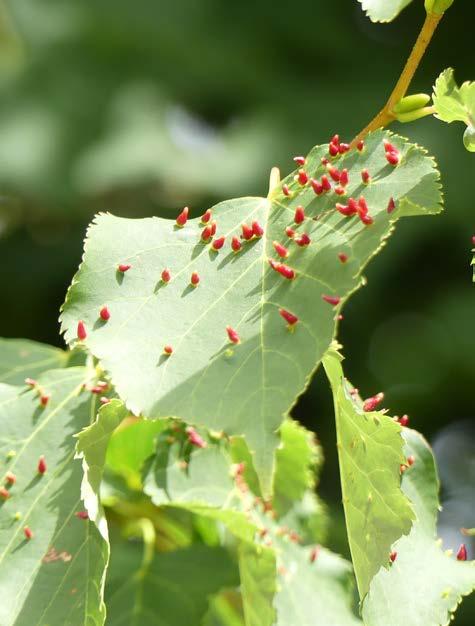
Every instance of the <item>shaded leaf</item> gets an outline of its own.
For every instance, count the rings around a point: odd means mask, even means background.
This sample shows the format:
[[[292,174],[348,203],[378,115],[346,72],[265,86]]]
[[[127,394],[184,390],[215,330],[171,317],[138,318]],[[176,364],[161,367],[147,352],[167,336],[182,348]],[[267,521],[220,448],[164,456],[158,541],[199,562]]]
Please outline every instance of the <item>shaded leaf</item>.
[[[398,538],[410,531],[414,515],[409,501],[400,488],[400,467],[405,461],[400,425],[382,412],[365,413],[357,400],[351,395],[352,388],[344,378],[340,354],[331,350],[324,359],[324,366],[332,387],[335,407],[337,438],[343,501],[348,537],[360,598],[364,598],[369,588],[370,581],[382,565],[387,565],[391,546]]]
[[[435,84],[434,89],[433,100],[437,118],[448,123],[459,121],[465,123],[467,127],[464,136],[464,144],[467,150],[471,152],[475,152],[475,82],[465,82],[459,88],[455,80],[454,70],[450,68],[444,71],[438,78]]]
[[[237,567],[224,548],[195,545],[188,548],[167,553],[155,554],[150,563],[142,562],[141,546],[122,542],[113,542],[111,563],[106,586],[106,601],[108,609],[107,625],[112,626],[127,624],[129,626],[155,626],[163,624],[170,626],[199,625],[207,610],[210,597],[218,592],[223,588],[237,585],[239,580]]]
[[[389,22],[396,18],[403,9],[410,4],[412,0],[358,0],[361,4],[368,17],[374,22]]]
[[[92,522],[78,518],[75,514],[83,509],[80,491],[82,472],[80,463],[74,460],[75,440],[73,435],[87,425],[94,412],[91,395],[82,389],[87,377],[86,368],[69,368],[46,372],[39,377],[39,383],[51,396],[46,407],[41,409],[37,392],[28,388],[0,385],[0,420],[1,426],[0,453],[3,477],[8,470],[16,476],[16,482],[10,488],[10,497],[4,501],[0,500],[0,586],[2,590],[2,601],[0,605],[0,623],[4,626],[30,626],[34,624],[47,624],[51,626],[99,626],[104,623],[105,609],[102,599],[103,582],[108,555],[108,545]],[[38,473],[37,466],[40,455],[45,455],[47,470],[42,476]],[[28,541],[22,532],[27,525],[33,533],[33,538]],[[5,461],[9,450],[15,454]]]
[[[23,385],[25,378],[29,377],[34,379],[44,372],[51,369],[66,367],[69,355],[62,350],[48,345],[25,339],[0,339],[0,382],[12,385]]]
[[[405,451],[407,456],[414,456],[414,464],[403,473],[402,488],[413,504],[417,518],[409,535],[398,540],[393,549],[397,552],[397,558],[389,569],[382,568],[372,580],[369,593],[363,603],[363,616],[366,626],[447,626],[463,597],[475,590],[475,562],[461,562],[444,552],[436,537],[436,524],[439,507],[438,492],[439,486],[437,473],[432,452],[423,437],[415,431],[404,429],[403,434],[406,441]]]
[[[303,392],[335,334],[335,315],[340,310],[322,300],[322,295],[338,296],[342,305],[362,282],[361,271],[389,235],[398,216],[439,213],[441,197],[436,169],[423,150],[389,133],[377,132],[367,138],[365,151],[347,153],[336,161],[339,167],[349,169],[350,181],[347,190],[351,196],[365,195],[375,224],[366,228],[358,218],[346,218],[334,209],[339,198],[334,192],[317,197],[310,187],[302,188],[290,175],[284,182],[290,186],[292,197],[286,197],[278,185],[267,198],[244,198],[224,202],[213,208],[219,235],[226,235],[225,247],[217,254],[199,239],[202,227],[198,219],[189,220],[184,229],[177,228],[173,221],[156,218],[137,220],[122,219],[106,214],[98,215],[88,231],[83,262],[70,288],[62,314],[62,328],[69,343],[75,343],[78,319],[84,320],[89,331],[85,343],[110,374],[119,395],[133,413],[152,417],[171,416],[232,435],[244,435],[253,455],[254,462],[265,496],[271,492],[274,452],[278,442],[276,431],[298,395]],[[287,280],[269,266],[269,258],[276,259],[273,240],[286,244],[290,250],[289,265],[297,272],[296,280]],[[308,233],[313,243],[301,248],[287,238],[284,229],[293,224],[296,205],[304,206],[309,217],[297,231]],[[257,220],[265,231],[264,237],[245,242],[239,254],[231,251],[229,240],[241,232],[241,224]],[[309,175],[319,177],[326,171],[320,159],[328,154],[326,145],[311,151],[306,166]],[[401,152],[401,163],[395,169],[386,162],[382,140],[388,136]],[[279,315],[279,306],[289,310],[301,319],[292,333]],[[230,344],[225,330],[228,325],[236,329],[242,342],[238,345]],[[98,322],[98,311],[107,302],[112,316],[106,324]],[[370,186],[361,184],[361,168],[369,168],[374,181]],[[159,278],[164,267],[170,268],[172,279],[166,286]],[[197,288],[190,287],[191,272],[196,271],[202,280]],[[125,275],[116,271],[120,262],[133,265]],[[170,343],[175,351],[170,357],[163,356],[163,348]],[[391,196],[398,207],[388,215],[387,208]],[[349,254],[348,262],[340,263],[338,253]]]

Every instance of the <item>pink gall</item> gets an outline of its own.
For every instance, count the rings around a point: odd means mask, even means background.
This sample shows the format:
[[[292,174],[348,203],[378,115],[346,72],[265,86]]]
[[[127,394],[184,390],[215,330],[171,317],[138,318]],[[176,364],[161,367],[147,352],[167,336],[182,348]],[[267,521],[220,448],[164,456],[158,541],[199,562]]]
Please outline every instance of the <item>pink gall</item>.
[[[329,304],[333,305],[331,306],[336,306],[340,303],[341,299],[341,298],[337,296],[323,295],[322,294],[322,299]]]
[[[219,251],[223,246],[225,242],[225,238],[226,237],[222,236],[213,241],[212,244],[212,249],[216,251]]]
[[[316,195],[321,195],[323,192],[323,188],[322,184],[318,181],[312,178],[310,181],[311,186],[313,190]]]
[[[34,536],[34,534],[31,529],[27,526],[25,526],[24,529],[24,535],[27,541],[31,540]]]
[[[248,226],[248,225],[243,223],[241,227],[242,229],[242,238],[245,240],[251,240],[254,235],[252,227]]]
[[[124,273],[131,269],[132,266],[129,264],[119,264],[117,268],[120,273]]]
[[[343,169],[340,174],[340,185],[342,185],[344,187],[348,185],[349,181],[349,174],[348,169]]]
[[[342,252],[338,254],[338,257],[341,262],[342,263],[346,263],[348,260],[348,255]]]
[[[212,235],[212,225],[208,225],[204,227],[201,233],[201,240],[204,242],[208,242]]]
[[[339,170],[335,167],[330,165],[327,168],[328,172],[332,179],[336,182],[340,182],[341,174]]]
[[[409,424],[409,417],[408,415],[404,415],[398,419],[399,424],[404,427],[407,427]]]
[[[236,344],[240,343],[240,338],[236,330],[231,327],[232,326],[227,326],[226,329],[227,334],[230,342]]]
[[[200,280],[199,274],[195,271],[196,272],[192,272],[190,280],[190,284],[195,287],[199,284]]]
[[[371,179],[368,169],[363,169],[361,172],[361,177],[364,184],[369,184]]]
[[[170,345],[165,345],[163,349],[164,354],[168,356],[170,356],[173,352],[173,347]]]
[[[380,392],[374,396],[369,398],[364,402],[363,406],[363,410],[366,412],[370,412],[375,410],[379,404],[383,401],[384,397],[384,393]]]
[[[299,318],[295,315],[288,311],[288,310],[281,308],[280,310],[279,308],[279,313],[284,320],[290,325],[288,326],[294,326],[299,320]]]
[[[212,215],[212,213],[210,209],[209,209],[205,211],[205,212],[201,217],[201,221],[203,224],[207,224],[210,220]]]
[[[270,258],[269,263],[274,270],[285,278],[292,281],[295,277],[295,271],[291,268],[285,264],[276,262],[271,259]]]
[[[301,247],[303,247],[307,246],[311,243],[311,239],[307,233],[303,233],[302,235],[294,240],[297,245]]]
[[[167,283],[170,282],[171,278],[171,274],[169,269],[167,268],[166,268],[162,271],[161,275],[161,279],[163,283]]]
[[[103,321],[108,321],[110,318],[110,312],[107,306],[105,306],[101,308],[99,313],[100,317]]]
[[[307,172],[304,170],[300,170],[297,176],[298,183],[302,186],[304,186],[308,183],[309,179]]]
[[[10,471],[8,471],[5,476],[5,478],[6,482],[10,485],[14,485],[16,482],[16,475]]]
[[[25,384],[31,387],[36,387],[38,383],[37,382],[35,379],[29,378],[25,378]]]
[[[364,150],[365,145],[364,140],[359,140],[361,141],[358,141],[356,146],[358,151],[361,152]]]
[[[339,185],[340,186],[336,186],[334,190],[336,194],[341,196],[346,194],[345,188]]]
[[[238,237],[236,236],[235,235],[232,239],[231,243],[231,247],[234,252],[238,252],[241,250],[242,246],[242,245]]]
[[[295,235],[295,230],[293,230],[289,225],[285,230],[286,235],[290,238],[293,238]]]
[[[467,559],[467,550],[465,544],[461,544],[458,551],[456,555],[457,560],[460,561],[466,561]]]
[[[196,447],[203,448],[207,447],[207,443],[198,433],[193,427],[190,426],[185,429],[188,438],[188,442],[192,445]]]
[[[295,156],[293,159],[293,160],[296,164],[300,166],[304,166],[306,163],[306,158],[303,156]]]
[[[185,207],[176,219],[176,225],[180,227],[182,227],[187,223],[189,212],[189,208]]]
[[[258,237],[262,237],[264,233],[264,229],[261,226],[258,221],[253,221],[252,224],[252,229],[254,236]]]
[[[291,194],[289,187],[287,184],[284,184],[282,187],[282,191],[285,196],[290,196]]]
[[[77,336],[78,340],[82,341],[86,339],[87,337],[87,331],[84,323],[81,319],[78,323],[77,328]]]
[[[321,178],[321,182],[322,186],[324,192],[327,192],[331,190],[331,184],[327,176],[325,175],[324,174]]]
[[[0,499],[5,500],[6,500],[10,497],[10,493],[4,486],[0,487]]]
[[[79,519],[84,520],[88,520],[89,518],[88,512],[86,511],[77,511],[75,514],[75,516]]]
[[[390,214],[395,210],[396,206],[394,199],[391,197],[389,200],[387,208],[387,213]]]
[[[273,246],[277,254],[282,258],[287,258],[289,253],[287,248],[276,241],[273,241]]]
[[[397,556],[397,552],[396,551],[392,551],[389,556],[389,558],[392,563],[396,560]]]
[[[45,459],[44,455],[40,456],[38,463],[37,468],[38,473],[42,475],[47,471],[47,465]]]
[[[295,210],[294,218],[294,222],[297,224],[301,224],[305,219],[305,215],[304,208],[303,206],[297,206]]]

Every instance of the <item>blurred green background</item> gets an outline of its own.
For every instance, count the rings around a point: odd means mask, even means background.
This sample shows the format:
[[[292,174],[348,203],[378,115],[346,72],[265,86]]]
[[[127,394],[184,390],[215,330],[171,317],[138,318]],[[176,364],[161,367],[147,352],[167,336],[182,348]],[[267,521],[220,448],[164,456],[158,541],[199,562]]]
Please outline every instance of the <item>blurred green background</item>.
[[[242,0],[236,3],[211,0],[142,1],[118,0],[14,0],[0,3],[0,334],[7,337],[25,337],[59,345],[57,312],[80,259],[85,228],[97,210],[138,217],[149,215],[173,216],[186,203],[196,213],[227,197],[266,193],[270,168],[277,164],[285,174],[292,168],[292,155],[306,153],[314,144],[325,142],[335,132],[350,140],[375,114],[391,90],[424,17],[423,0],[417,0],[391,25],[371,25],[355,0]],[[384,389],[392,414],[409,413],[413,425],[437,443],[448,508],[447,541],[461,542],[457,527],[475,525],[475,450],[473,384],[475,371],[474,296],[470,267],[475,187],[475,157],[462,149],[462,127],[429,119],[393,129],[426,146],[441,166],[447,211],[440,217],[406,220],[367,271],[368,285],[353,297],[346,309],[340,339],[345,347],[347,374],[365,397]],[[459,80],[475,79],[473,43],[464,26],[475,23],[475,3],[458,0],[446,15],[411,90],[429,92],[438,72],[452,65]],[[320,435],[327,457],[321,492],[332,505],[336,522],[330,543],[345,553],[331,401],[325,381],[318,375],[293,414]],[[475,623],[475,601],[467,602],[455,621],[459,626]],[[456,470],[448,471],[454,458],[458,459]],[[450,444],[452,462],[444,453]]]

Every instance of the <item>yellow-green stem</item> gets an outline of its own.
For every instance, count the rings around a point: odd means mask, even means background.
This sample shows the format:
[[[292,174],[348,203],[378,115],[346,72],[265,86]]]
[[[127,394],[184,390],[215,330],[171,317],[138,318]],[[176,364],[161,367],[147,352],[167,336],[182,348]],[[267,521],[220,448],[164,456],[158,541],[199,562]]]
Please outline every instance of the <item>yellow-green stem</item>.
[[[376,116],[357,136],[352,142],[352,146],[365,137],[367,133],[388,125],[396,119],[393,113],[394,106],[405,96],[411,83],[415,73],[441,19],[443,15],[438,15],[430,12],[426,17],[425,21],[410,55],[396,85],[387,102],[383,108]]]

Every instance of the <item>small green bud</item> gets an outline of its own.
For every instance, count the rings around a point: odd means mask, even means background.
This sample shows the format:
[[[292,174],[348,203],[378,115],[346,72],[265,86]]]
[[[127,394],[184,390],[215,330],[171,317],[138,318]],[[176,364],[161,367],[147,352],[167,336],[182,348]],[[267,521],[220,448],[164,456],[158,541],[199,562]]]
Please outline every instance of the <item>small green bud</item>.
[[[412,94],[414,95],[407,96],[401,99],[394,107],[393,111],[395,114],[404,113],[410,112],[421,108],[427,105],[431,98],[429,94]]]
[[[418,120],[429,115],[433,115],[434,111],[433,107],[425,107],[416,110],[398,114],[395,116],[397,120],[402,123],[406,123]]]
[[[438,15],[441,15],[453,4],[454,0],[425,0],[425,7],[428,14],[431,13]]]

